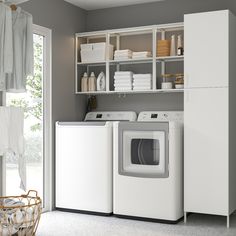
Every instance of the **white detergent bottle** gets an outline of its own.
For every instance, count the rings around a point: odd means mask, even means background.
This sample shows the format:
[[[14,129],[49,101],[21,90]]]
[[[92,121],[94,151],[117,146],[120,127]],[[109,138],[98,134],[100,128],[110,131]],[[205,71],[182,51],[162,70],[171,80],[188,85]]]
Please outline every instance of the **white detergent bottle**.
[[[96,78],[94,72],[91,72],[91,74],[88,80],[88,91],[96,91]]]
[[[173,35],[171,37],[171,45],[170,52],[170,56],[176,56],[176,37],[177,36]]]
[[[97,82],[97,91],[105,91],[106,89],[106,78],[104,72],[102,72],[98,75]]]
[[[85,72],[82,78],[81,79],[81,92],[87,92],[88,90],[88,76],[86,72]]]

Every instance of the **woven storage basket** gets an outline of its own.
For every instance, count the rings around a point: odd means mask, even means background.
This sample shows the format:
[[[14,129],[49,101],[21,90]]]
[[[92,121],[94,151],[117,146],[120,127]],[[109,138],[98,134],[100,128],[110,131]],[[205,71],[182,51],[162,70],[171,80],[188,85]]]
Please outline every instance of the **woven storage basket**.
[[[160,57],[170,56],[170,40],[158,40],[157,45],[157,56]]]
[[[0,236],[34,236],[36,232],[39,222],[42,210],[42,203],[40,197],[38,197],[37,191],[31,190],[25,195],[4,197],[0,197]],[[34,192],[34,196],[30,195]]]

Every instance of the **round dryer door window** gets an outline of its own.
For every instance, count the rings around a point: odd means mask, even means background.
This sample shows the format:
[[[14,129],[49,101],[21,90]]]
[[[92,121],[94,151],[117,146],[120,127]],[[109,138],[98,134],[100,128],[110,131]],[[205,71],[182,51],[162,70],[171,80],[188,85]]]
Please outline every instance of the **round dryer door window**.
[[[154,139],[150,138],[148,139],[132,139],[131,142],[131,162],[132,164],[141,165],[159,165],[160,163],[160,142],[158,139]]]
[[[156,178],[165,178],[169,176],[168,169],[168,155],[169,157],[168,148],[168,123],[140,123],[120,124],[119,135],[119,172],[121,175],[125,175],[137,177]]]

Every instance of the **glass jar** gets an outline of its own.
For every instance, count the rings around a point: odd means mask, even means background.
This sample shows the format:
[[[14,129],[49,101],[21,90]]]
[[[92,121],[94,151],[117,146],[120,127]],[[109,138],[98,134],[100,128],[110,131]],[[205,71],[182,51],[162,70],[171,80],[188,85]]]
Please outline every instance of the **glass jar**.
[[[173,84],[175,80],[175,76],[172,74],[163,74],[162,77],[162,81],[161,88],[164,89],[171,89],[173,88]]]

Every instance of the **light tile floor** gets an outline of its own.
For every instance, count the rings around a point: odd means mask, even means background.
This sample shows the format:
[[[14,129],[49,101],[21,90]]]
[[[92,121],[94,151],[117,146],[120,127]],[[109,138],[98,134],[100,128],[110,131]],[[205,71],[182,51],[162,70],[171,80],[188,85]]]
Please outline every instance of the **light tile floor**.
[[[185,225],[182,221],[178,224],[174,225],[156,223],[152,223],[132,220],[121,219],[114,217],[105,217],[72,213],[67,213],[56,211],[43,214],[42,217],[37,234],[37,236],[236,236],[236,215],[231,216],[231,226],[228,230],[226,227],[226,217],[193,214],[188,217],[188,223]]]

